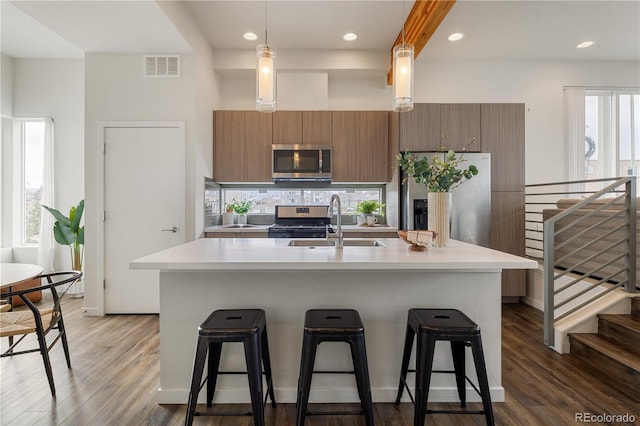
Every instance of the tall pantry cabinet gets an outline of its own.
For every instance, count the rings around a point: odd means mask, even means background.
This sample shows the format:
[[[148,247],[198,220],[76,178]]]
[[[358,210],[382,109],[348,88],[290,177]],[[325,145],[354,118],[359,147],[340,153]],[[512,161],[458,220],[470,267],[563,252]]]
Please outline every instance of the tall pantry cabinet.
[[[453,149],[458,152],[465,148],[469,152],[483,152],[491,154],[491,248],[521,256],[525,255],[524,206],[524,157],[525,125],[524,104],[442,104],[416,103],[412,111],[399,114],[391,120],[397,120],[399,137],[397,141],[392,140],[401,152],[408,151],[435,151],[445,149]],[[526,271],[522,270],[503,271],[502,291],[503,301],[517,301],[519,296],[526,296]]]

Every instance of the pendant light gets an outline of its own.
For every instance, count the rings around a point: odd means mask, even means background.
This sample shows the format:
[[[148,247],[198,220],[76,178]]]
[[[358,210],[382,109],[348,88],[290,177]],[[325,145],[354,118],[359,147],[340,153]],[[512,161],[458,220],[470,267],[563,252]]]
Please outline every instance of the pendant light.
[[[276,108],[276,71],[275,66],[276,50],[274,46],[268,44],[267,31],[267,2],[265,1],[265,44],[261,44],[257,46],[256,90],[256,106],[258,111],[263,112],[273,112]]]
[[[394,101],[393,110],[397,112],[404,112],[413,110],[413,90],[414,46],[410,44],[405,44],[404,33],[404,0],[403,1],[403,12],[402,17],[403,21],[402,30],[402,44],[396,45],[393,49],[393,85]]]

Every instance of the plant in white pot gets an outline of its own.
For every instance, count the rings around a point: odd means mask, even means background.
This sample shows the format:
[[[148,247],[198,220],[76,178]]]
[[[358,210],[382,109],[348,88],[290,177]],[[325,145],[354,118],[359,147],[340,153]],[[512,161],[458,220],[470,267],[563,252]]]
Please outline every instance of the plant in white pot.
[[[248,200],[242,201],[237,201],[233,200],[233,206],[234,210],[238,215],[238,224],[247,224],[247,213],[251,210],[252,202]]]
[[[381,204],[376,200],[364,200],[357,203],[355,207],[355,212],[360,215],[357,219],[357,225],[373,225],[377,221],[374,215],[384,216],[384,210],[385,204]]]
[[[84,200],[81,200],[77,206],[71,206],[68,217],[63,214],[59,211],[53,208],[43,205],[42,207],[51,213],[56,220],[53,227],[54,237],[57,243],[71,247],[70,248],[72,270],[82,271],[82,266],[84,250],[84,226],[80,226],[81,221],[84,209]],[[77,292],[73,291],[69,291],[72,294]]]
[[[234,221],[234,204],[233,202],[231,203],[225,203],[225,211],[222,215],[222,225],[225,226],[232,225]]]

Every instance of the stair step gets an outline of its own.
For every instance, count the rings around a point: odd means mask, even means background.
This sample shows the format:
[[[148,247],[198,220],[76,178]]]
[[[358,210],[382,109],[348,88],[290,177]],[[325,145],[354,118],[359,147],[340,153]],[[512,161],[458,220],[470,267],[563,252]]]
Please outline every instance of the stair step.
[[[588,367],[588,371],[597,376],[610,382],[614,381],[623,389],[631,395],[637,395],[637,390],[640,386],[640,359],[637,355],[602,337],[594,333],[569,333],[571,348],[571,355]]]
[[[633,297],[631,303],[631,315],[638,317],[640,317],[640,297]]]
[[[598,314],[598,334],[610,341],[617,344],[626,350],[640,356],[640,317],[632,315]]]

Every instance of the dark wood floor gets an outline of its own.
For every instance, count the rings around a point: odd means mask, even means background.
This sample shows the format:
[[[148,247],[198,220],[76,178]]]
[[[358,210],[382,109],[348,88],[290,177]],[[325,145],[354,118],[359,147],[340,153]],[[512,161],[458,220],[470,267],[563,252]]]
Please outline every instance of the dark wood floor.
[[[153,315],[124,315],[101,318],[81,317],[81,299],[66,299],[64,303],[65,317],[69,334],[73,370],[66,370],[62,347],[58,344],[52,351],[52,361],[58,398],[51,398],[41,359],[38,353],[0,359],[0,425],[56,424],[69,425],[178,425],[184,423],[185,405],[158,405],[155,401],[155,392],[159,384],[159,346],[158,317]],[[576,413],[621,415],[627,413],[634,415],[636,424],[640,424],[640,388],[635,395],[622,393],[609,383],[600,381],[581,369],[571,357],[555,353],[542,344],[542,314],[527,305],[503,305],[503,385],[506,391],[506,402],[494,404],[496,423],[502,425],[576,425]],[[391,404],[375,404],[376,425],[412,425],[412,405],[403,403],[399,408]],[[484,425],[483,416],[432,414],[427,416],[427,425]],[[275,409],[267,408],[267,424],[287,426],[295,423],[295,407],[291,404],[281,404]],[[310,418],[306,425],[364,425],[363,418],[356,416],[320,416]],[[196,424],[239,426],[252,425],[251,418],[210,418],[196,418]],[[430,408],[456,407],[454,404],[430,404]],[[469,409],[479,409],[477,404],[469,404]]]

